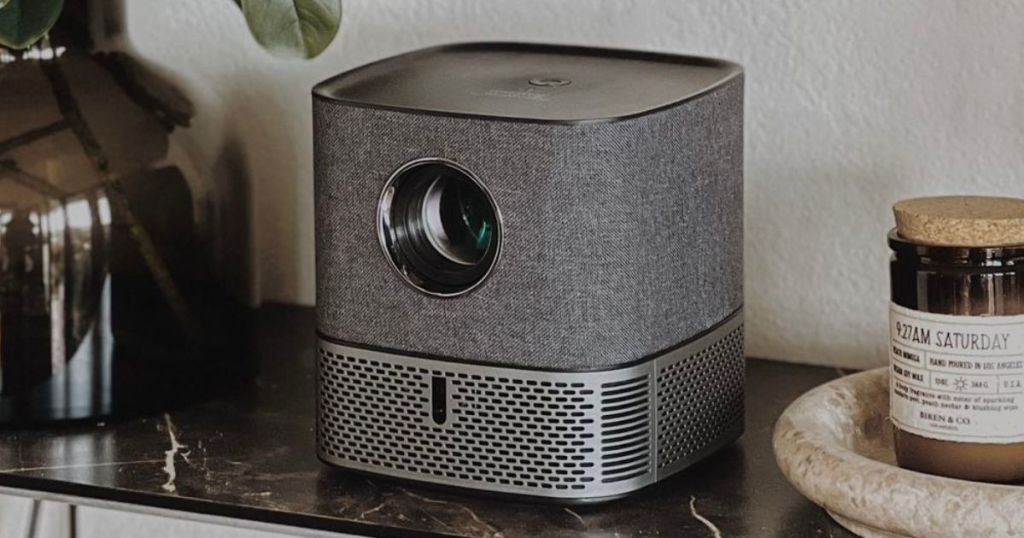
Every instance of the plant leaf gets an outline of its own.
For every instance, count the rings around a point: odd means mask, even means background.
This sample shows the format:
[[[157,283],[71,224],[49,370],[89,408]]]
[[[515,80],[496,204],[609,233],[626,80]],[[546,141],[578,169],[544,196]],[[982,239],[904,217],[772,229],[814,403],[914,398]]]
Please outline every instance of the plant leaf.
[[[33,44],[50,30],[57,20],[63,7],[63,0],[0,0],[0,45],[12,49],[23,49]]]
[[[250,30],[257,42],[267,50],[278,56],[296,58],[312,58],[318,56],[334,40],[340,26],[342,7],[341,0],[240,0],[240,5]]]

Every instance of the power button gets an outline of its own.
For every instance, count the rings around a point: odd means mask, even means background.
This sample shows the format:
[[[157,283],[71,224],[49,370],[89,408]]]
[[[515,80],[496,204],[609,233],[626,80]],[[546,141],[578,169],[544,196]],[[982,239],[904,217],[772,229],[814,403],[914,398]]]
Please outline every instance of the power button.
[[[447,419],[447,381],[445,377],[436,375],[431,377],[431,417],[436,424],[441,425],[445,423]]]

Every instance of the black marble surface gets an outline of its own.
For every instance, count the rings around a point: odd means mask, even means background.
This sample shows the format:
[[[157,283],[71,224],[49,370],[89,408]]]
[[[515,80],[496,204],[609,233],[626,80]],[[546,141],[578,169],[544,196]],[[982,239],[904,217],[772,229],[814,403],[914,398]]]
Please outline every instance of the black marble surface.
[[[278,306],[263,308],[258,315],[256,345],[259,368],[255,378],[215,399],[147,417],[34,429],[0,429],[0,486],[106,500],[368,536],[409,536],[524,537],[755,536],[760,537],[853,536],[831,521],[823,511],[801,497],[777,471],[770,445],[773,424],[786,405],[807,389],[843,374],[837,370],[752,360],[748,365],[748,429],[739,443],[691,469],[626,499],[600,506],[574,507],[525,503],[435,490],[329,468],[316,460],[314,446],[313,318],[311,309]]]

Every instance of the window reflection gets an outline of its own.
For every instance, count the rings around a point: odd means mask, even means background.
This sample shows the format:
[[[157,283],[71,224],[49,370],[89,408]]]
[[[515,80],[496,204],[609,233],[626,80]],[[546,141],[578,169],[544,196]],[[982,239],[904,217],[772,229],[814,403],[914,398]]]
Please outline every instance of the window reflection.
[[[93,222],[93,217],[90,206],[89,201],[83,197],[79,197],[68,202],[65,207],[65,213],[67,216],[67,224],[71,227],[73,231],[81,231],[90,232]]]
[[[102,226],[108,226],[112,223],[111,210],[107,196],[103,193],[100,193],[97,198],[97,215]]]
[[[64,370],[68,361],[94,328],[97,312],[107,279],[106,247],[112,219],[108,200],[102,189],[61,199],[40,196],[34,200],[25,200],[23,204],[0,208],[0,395],[15,393],[47,380]]]

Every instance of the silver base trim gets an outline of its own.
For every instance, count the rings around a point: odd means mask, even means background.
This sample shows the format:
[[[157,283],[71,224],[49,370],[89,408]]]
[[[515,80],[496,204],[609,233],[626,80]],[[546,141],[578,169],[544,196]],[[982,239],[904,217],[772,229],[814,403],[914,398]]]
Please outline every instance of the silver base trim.
[[[375,351],[318,340],[318,455],[326,463],[361,471],[448,486],[536,497],[580,501],[616,497],[650,485],[685,468],[735,440],[743,431],[745,365],[742,312],[737,313],[712,331],[691,342],[655,358],[620,369],[594,372],[551,372],[465,364]]]

